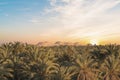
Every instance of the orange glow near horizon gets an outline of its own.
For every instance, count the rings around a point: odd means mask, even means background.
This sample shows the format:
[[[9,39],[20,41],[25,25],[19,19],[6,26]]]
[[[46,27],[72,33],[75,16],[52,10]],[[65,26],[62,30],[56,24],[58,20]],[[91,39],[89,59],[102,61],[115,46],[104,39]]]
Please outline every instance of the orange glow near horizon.
[[[75,40],[69,39],[65,39],[61,40],[63,39],[54,38],[50,39],[49,37],[49,39],[43,38],[45,39],[42,38],[40,39],[34,39],[36,40],[32,39],[28,39],[24,40],[26,39],[16,40],[12,40],[4,41],[6,40],[1,41],[2,43],[11,42],[16,42],[16,41],[25,43],[36,44],[40,42],[45,42],[54,43],[58,41],[63,42],[76,43],[76,42],[82,45],[92,44],[93,45],[100,45],[113,44],[120,44],[120,42],[117,40],[111,40],[113,39],[109,40],[110,39],[106,40],[108,39],[104,40],[94,39],[79,39]]]

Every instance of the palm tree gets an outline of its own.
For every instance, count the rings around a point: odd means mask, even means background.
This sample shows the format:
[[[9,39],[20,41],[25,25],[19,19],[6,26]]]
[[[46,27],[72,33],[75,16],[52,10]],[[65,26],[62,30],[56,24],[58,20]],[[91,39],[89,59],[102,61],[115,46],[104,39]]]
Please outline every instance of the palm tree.
[[[86,53],[82,53],[82,54],[77,55],[76,64],[77,70],[76,71],[77,75],[78,73],[77,80],[97,80],[97,76],[98,70],[96,68],[97,63],[93,60],[95,59],[92,59],[90,55]]]
[[[11,43],[7,43],[0,46],[0,80],[8,80],[14,77],[13,76],[13,74],[12,76],[13,71],[11,67],[10,68],[11,64],[11,60],[10,60],[12,48],[11,47]]]
[[[55,74],[52,78],[52,80],[72,80],[72,77],[76,74],[75,69],[75,67],[73,66],[69,67],[59,67],[58,70],[57,74]]]
[[[25,52],[25,48],[26,46],[22,43],[18,42],[14,42],[14,43],[9,44],[12,46],[10,46],[12,49],[10,58],[11,62],[11,67],[13,70],[13,80],[20,80],[19,73],[19,71],[20,67],[23,63],[20,58],[22,57],[20,55]]]
[[[8,66],[9,63],[2,63],[4,64],[0,64],[0,80],[9,80],[13,78],[12,72],[14,71],[10,68]]]
[[[94,47],[90,52],[91,55],[94,60],[98,63],[97,65],[98,69],[102,64],[108,55],[104,47],[102,46],[94,46]]]
[[[11,47],[11,43],[7,43],[0,46],[0,64],[1,64],[9,59],[10,59],[12,52],[13,49]]]
[[[118,53],[119,49],[119,46],[115,44],[112,44],[104,46],[105,51],[106,49],[106,54],[110,55],[115,54],[115,56],[118,56],[119,51]]]
[[[100,70],[102,71],[101,74],[104,75],[103,78],[103,80],[120,80],[120,56],[116,57],[115,55],[110,55],[112,56],[108,56],[103,65],[101,66]]]
[[[61,66],[65,66],[65,67],[74,65],[75,57],[74,51],[73,47],[69,46],[60,46],[62,47],[58,47],[58,50],[56,54],[55,53],[56,57],[55,55],[56,59],[56,63],[57,63]]]
[[[29,56],[28,54],[29,58],[28,57],[29,62],[27,64],[26,62],[26,67],[24,67],[25,73],[29,74],[31,78],[31,79],[36,80],[50,80],[50,76],[54,73],[56,73],[56,70],[59,65],[52,60],[54,60],[52,55],[49,51],[50,51],[49,49],[48,52],[46,53],[43,52],[45,51],[41,52],[43,51],[38,51],[40,50],[38,46],[33,46],[32,44],[30,48],[29,46],[28,52]]]

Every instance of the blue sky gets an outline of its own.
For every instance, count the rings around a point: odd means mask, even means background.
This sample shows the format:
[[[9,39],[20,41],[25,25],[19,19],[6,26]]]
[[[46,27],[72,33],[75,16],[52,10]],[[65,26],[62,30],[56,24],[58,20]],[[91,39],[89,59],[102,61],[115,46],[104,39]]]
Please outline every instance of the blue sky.
[[[17,35],[18,36],[20,36],[20,38],[24,38],[24,35],[26,35],[26,36],[30,34],[33,35],[31,34],[36,32],[32,32],[33,30],[34,29],[35,31],[35,28],[33,28],[29,31],[28,30],[32,27],[34,27],[34,25],[33,25],[28,21],[31,19],[33,18],[31,17],[38,16],[38,14],[41,18],[42,16],[41,12],[43,12],[45,7],[49,6],[49,1],[45,0],[0,0],[0,29],[1,27],[0,32],[2,33],[0,33],[2,36],[0,38],[1,41],[9,41],[13,40],[18,41],[19,41],[19,39],[17,40]],[[16,39],[10,39],[12,38],[16,38]],[[40,27],[39,29],[41,29]]]
[[[19,41],[31,43],[36,43],[40,41],[70,41],[75,42],[77,41],[83,43],[83,44],[88,43],[92,40],[94,40],[102,43],[120,43],[120,34],[119,36],[120,32],[119,33],[120,27],[120,0],[0,0],[0,43],[12,41]],[[112,38],[113,40],[110,39]]]

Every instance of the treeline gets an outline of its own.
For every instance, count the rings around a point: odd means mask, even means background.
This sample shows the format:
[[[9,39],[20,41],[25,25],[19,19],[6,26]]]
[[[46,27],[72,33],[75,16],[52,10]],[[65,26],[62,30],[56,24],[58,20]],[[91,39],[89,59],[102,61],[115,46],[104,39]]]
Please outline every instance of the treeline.
[[[47,47],[34,45],[26,44],[18,42],[13,42],[15,43],[6,43],[1,45],[0,48],[0,80],[120,80],[120,46],[118,45],[107,45],[101,46],[103,45],[96,46],[98,45],[93,46],[89,45],[85,46],[78,46],[74,45],[70,46],[70,45],[49,46]]]

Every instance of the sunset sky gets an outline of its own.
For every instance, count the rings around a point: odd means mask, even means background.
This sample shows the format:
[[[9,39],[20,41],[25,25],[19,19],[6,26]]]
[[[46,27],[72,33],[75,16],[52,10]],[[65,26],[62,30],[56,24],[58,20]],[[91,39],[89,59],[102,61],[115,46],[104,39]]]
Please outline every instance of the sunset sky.
[[[59,41],[79,42],[82,44],[86,44],[94,41],[99,43],[100,44],[116,43],[120,44],[120,0],[0,0],[0,43],[8,42],[13,41],[18,41],[31,43],[35,44],[39,42],[40,41],[52,41],[50,42]]]

